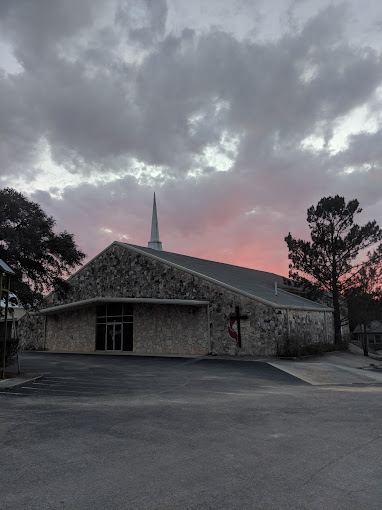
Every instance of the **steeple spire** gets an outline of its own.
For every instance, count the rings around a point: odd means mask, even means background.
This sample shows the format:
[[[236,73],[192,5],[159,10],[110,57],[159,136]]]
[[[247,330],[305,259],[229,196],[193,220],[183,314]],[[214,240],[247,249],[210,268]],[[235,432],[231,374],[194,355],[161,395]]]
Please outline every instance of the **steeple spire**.
[[[152,217],[151,238],[149,242],[148,243],[148,247],[153,249],[156,250],[162,251],[162,244],[159,238],[159,232],[157,215],[156,202],[155,191],[154,193],[153,208]]]

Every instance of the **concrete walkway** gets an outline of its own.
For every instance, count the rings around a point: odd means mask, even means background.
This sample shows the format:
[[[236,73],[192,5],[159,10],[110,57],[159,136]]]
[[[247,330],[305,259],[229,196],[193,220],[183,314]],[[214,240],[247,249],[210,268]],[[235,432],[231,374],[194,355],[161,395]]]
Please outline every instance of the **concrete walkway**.
[[[319,357],[314,357],[300,361],[300,360],[274,360],[267,362],[271,365],[313,385],[355,385],[382,384],[382,362],[374,359],[363,356],[361,349],[355,348],[351,346],[351,352],[341,352],[327,353]]]

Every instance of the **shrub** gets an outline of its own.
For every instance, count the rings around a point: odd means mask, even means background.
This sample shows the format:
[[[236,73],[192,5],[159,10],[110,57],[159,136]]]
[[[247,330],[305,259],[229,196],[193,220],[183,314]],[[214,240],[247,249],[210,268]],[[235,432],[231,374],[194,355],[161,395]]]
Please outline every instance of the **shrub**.
[[[17,339],[8,339],[6,343],[6,358],[5,367],[10,366],[15,363],[16,363],[17,359],[17,355],[19,348],[19,340]],[[3,339],[0,339],[0,364],[1,364],[3,353]]]
[[[348,342],[342,342],[340,346],[330,342],[312,342],[309,335],[306,336],[296,333],[290,336],[284,335],[277,343],[277,348],[276,353],[278,357],[289,357],[298,358],[310,355],[318,355],[338,350],[348,350]]]

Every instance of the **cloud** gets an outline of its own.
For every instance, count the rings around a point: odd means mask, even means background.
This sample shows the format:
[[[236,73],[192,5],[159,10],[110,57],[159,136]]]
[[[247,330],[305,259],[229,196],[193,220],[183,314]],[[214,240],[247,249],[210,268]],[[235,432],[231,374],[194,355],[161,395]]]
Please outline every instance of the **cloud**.
[[[135,42],[144,47],[150,46],[154,43],[164,34],[167,16],[167,4],[166,0],[142,0],[140,3],[133,0],[125,0],[120,2],[117,6],[115,18],[117,24],[127,31],[129,40]]]
[[[5,0],[0,4],[0,20],[2,32],[13,43],[15,55],[26,70],[34,72],[36,68],[47,62],[60,49],[60,45],[67,42],[74,37],[82,35],[82,31],[91,27],[95,19],[97,9],[99,12],[101,2],[97,0],[84,0],[79,3],[74,0],[68,0],[64,2],[53,3],[48,0],[39,0],[32,3],[27,0],[20,0],[16,2]]]
[[[284,10],[285,28],[274,37],[261,37],[259,20],[264,19],[264,2],[254,14],[252,5],[231,10],[243,24],[243,11],[253,14],[255,24],[247,26],[249,36],[228,31],[223,22],[186,26],[181,19],[177,25],[173,2],[143,0],[101,2],[85,1],[75,8],[73,2],[34,1],[2,2],[0,9],[1,36],[21,64],[21,72],[0,74],[0,183],[26,182],[41,172],[41,143],[49,145],[51,161],[76,177],[71,186],[60,185],[59,172],[56,182],[47,181],[45,188],[32,195],[59,221],[60,226],[76,233],[83,249],[92,256],[115,238],[126,238],[137,244],[146,244],[149,231],[152,191],[157,189],[163,242],[168,249],[270,269],[277,267],[286,272],[286,256],[283,238],[290,231],[303,234],[306,208],[325,195],[340,193],[348,198],[361,197],[371,212],[378,211],[381,160],[380,127],[370,134],[357,124],[348,138],[348,146],[334,154],[329,146],[344,120],[358,107],[380,112],[378,93],[382,78],[381,54],[367,45],[352,45],[347,35],[351,12],[333,4],[300,19],[287,12],[286,3],[278,3]],[[307,140],[320,140],[319,146],[308,149]],[[228,2],[222,11],[226,17],[231,8]]]

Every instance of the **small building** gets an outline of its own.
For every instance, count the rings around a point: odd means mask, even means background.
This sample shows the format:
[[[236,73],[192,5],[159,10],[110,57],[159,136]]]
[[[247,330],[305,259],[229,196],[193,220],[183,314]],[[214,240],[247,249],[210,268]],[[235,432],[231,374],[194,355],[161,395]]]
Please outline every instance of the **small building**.
[[[10,293],[9,298],[8,312],[7,321],[7,341],[13,338],[17,338],[18,334],[18,324],[20,319],[25,315],[25,311],[19,302],[17,297],[14,293]],[[5,324],[5,301],[3,298],[0,302],[0,338],[2,339],[4,334]]]
[[[151,239],[147,248],[121,242],[114,242],[69,278],[70,290],[63,301],[54,292],[46,298],[46,305],[34,318],[23,323],[22,334],[24,343],[52,351],[91,352],[119,352],[198,355],[215,354],[267,356],[276,354],[278,343],[292,336],[304,337],[307,342],[333,341],[333,312],[331,308],[289,292],[282,276],[266,272],[164,251],[160,242],[155,201],[154,197]]]
[[[375,351],[382,350],[382,321],[375,320],[366,325],[360,324],[357,325],[353,332],[353,339],[357,341],[362,345],[365,338],[365,333],[369,348]]]

